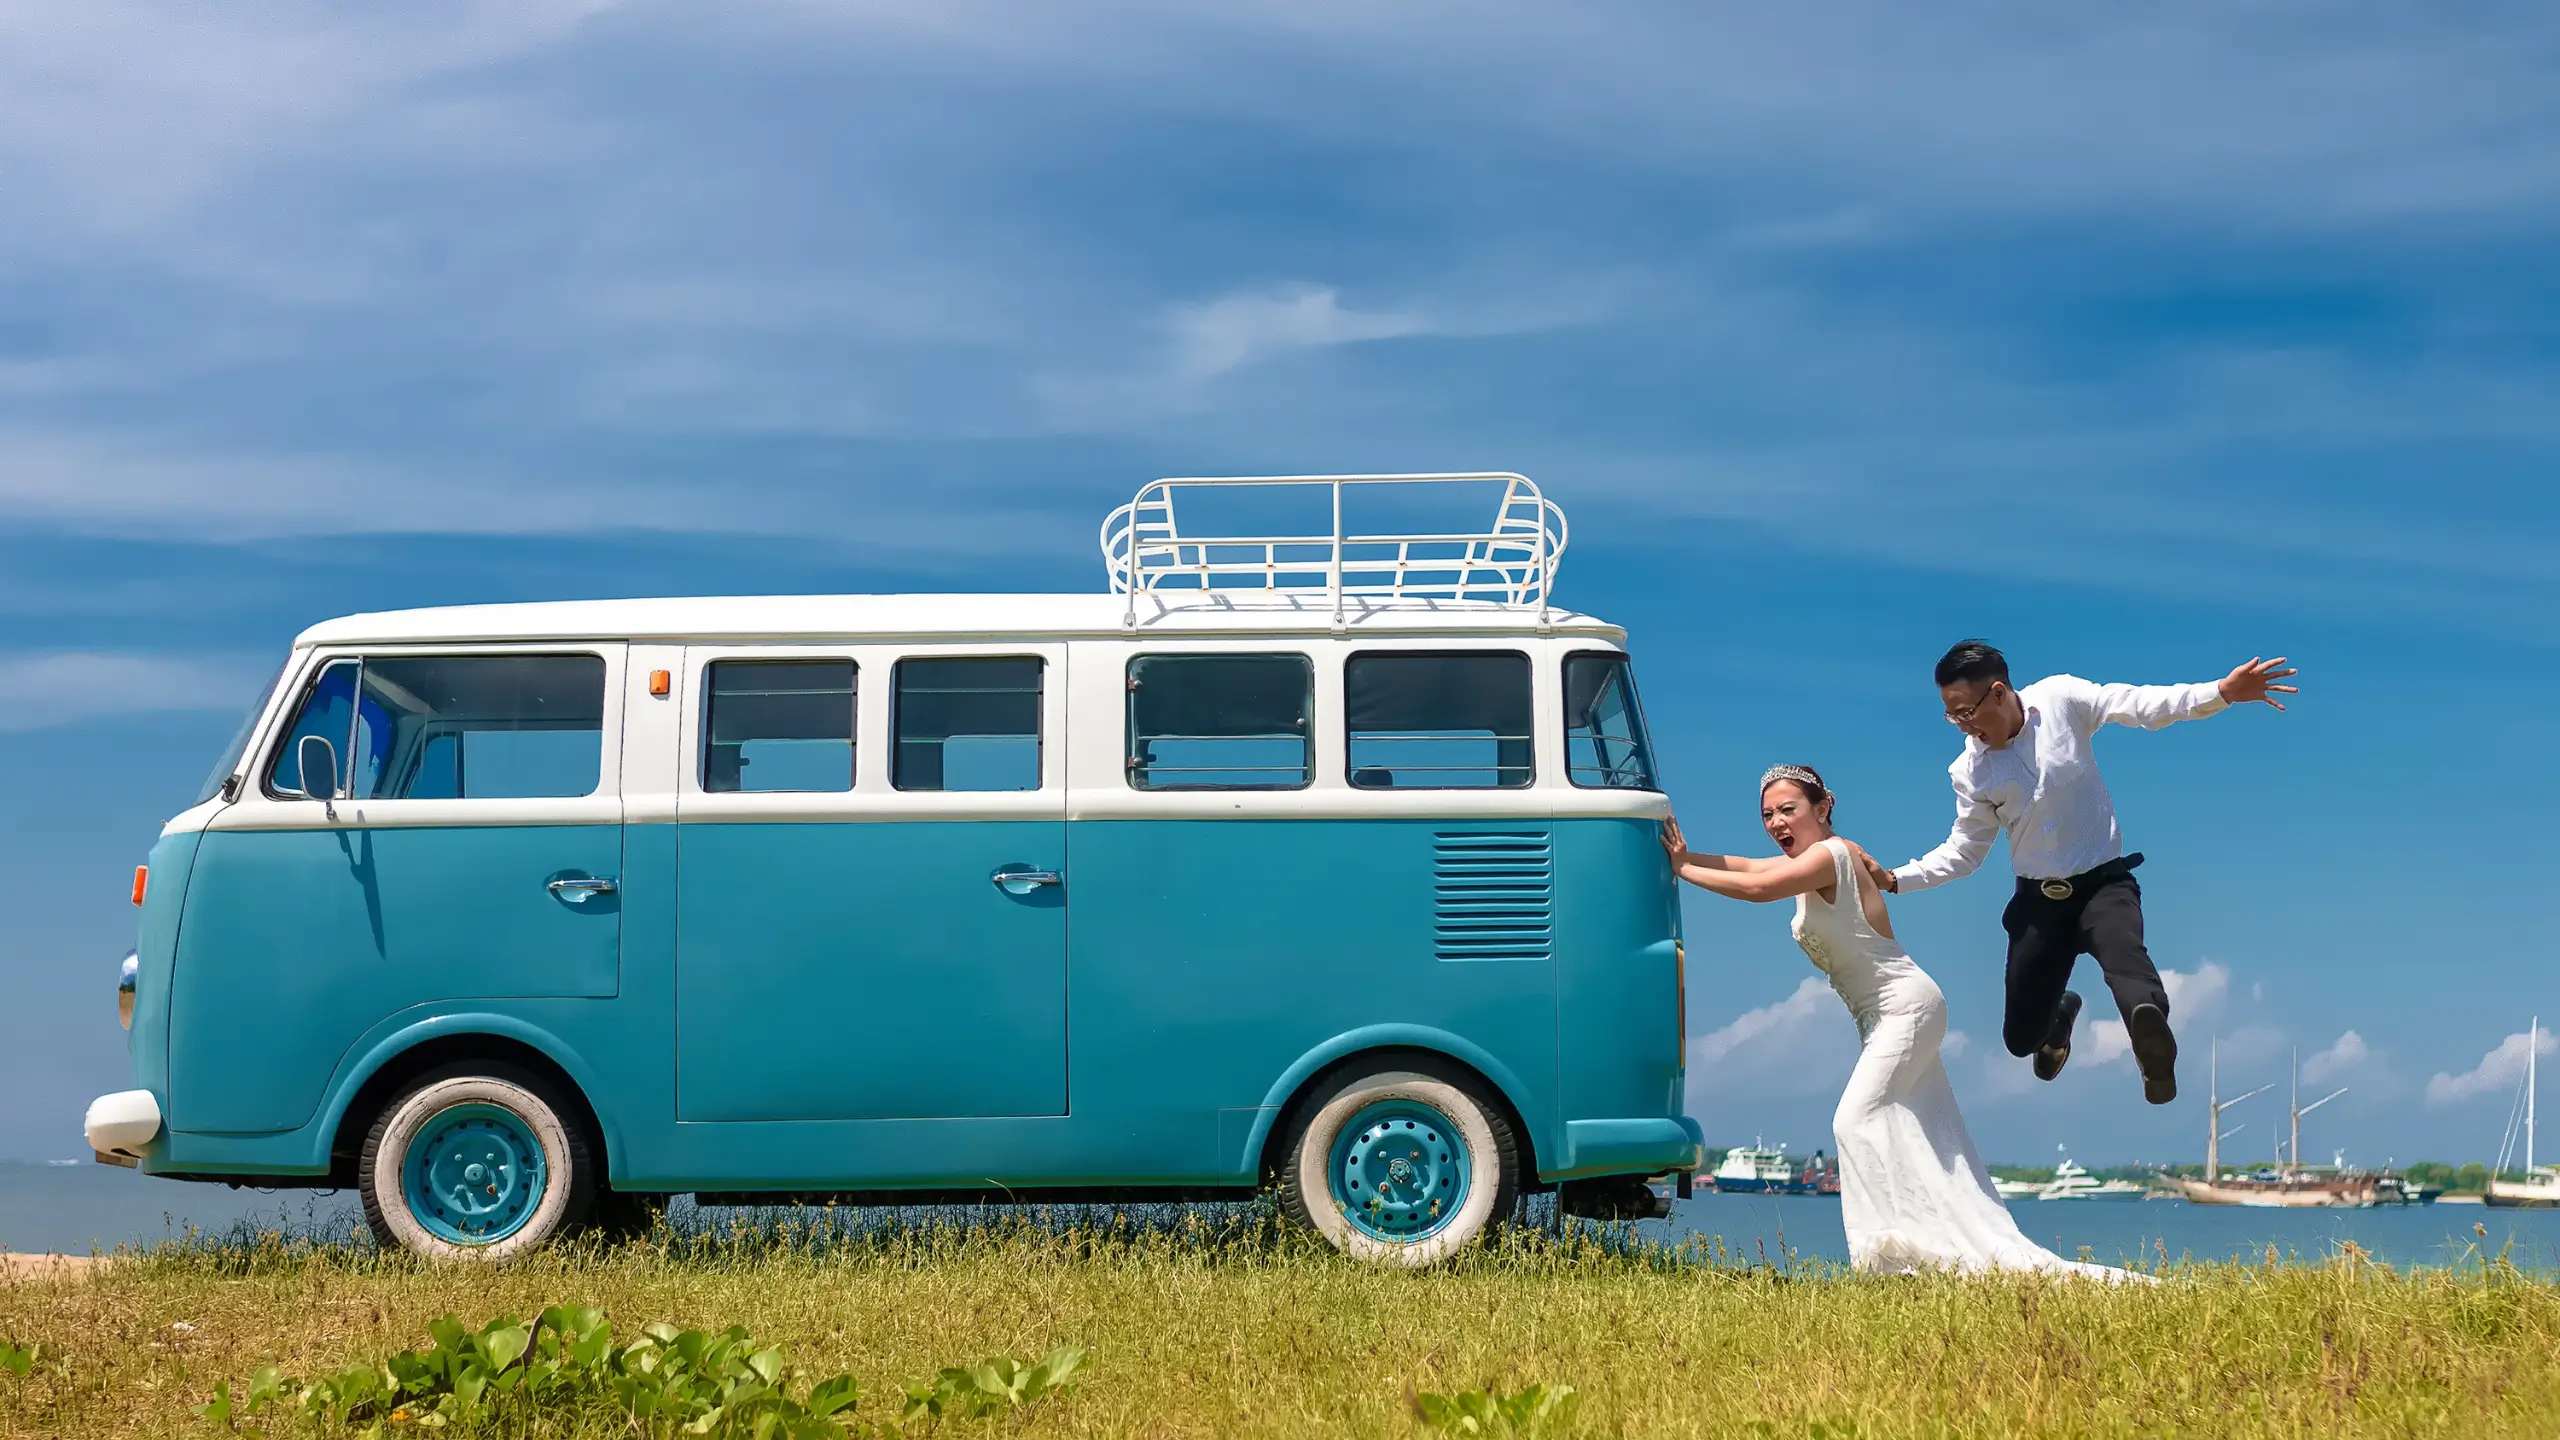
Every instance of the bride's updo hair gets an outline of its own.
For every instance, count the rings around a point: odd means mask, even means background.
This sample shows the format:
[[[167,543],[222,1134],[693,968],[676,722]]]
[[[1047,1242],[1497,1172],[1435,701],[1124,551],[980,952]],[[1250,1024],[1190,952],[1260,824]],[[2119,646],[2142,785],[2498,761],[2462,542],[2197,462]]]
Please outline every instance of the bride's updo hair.
[[[1818,771],[1807,765],[1779,764],[1764,772],[1760,785],[1762,793],[1773,783],[1785,781],[1795,784],[1807,797],[1827,826],[1834,826],[1833,817],[1836,812],[1836,803]],[[1824,808],[1827,804],[1833,806],[1829,811]]]

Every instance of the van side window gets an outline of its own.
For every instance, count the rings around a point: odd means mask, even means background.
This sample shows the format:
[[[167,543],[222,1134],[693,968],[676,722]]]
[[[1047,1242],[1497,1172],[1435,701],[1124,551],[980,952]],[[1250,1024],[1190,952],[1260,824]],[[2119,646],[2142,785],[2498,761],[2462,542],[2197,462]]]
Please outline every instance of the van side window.
[[[914,791],[1032,791],[1040,788],[1043,662],[1037,658],[901,658],[894,672],[892,783],[896,789]]]
[[[1144,655],[1132,659],[1128,668],[1127,774],[1133,788],[1144,790],[1223,789],[1297,789],[1310,784],[1314,764],[1311,727],[1312,663],[1301,654],[1223,654],[1215,655]]]
[[[851,660],[723,660],[710,663],[701,785],[706,792],[846,792],[853,788],[856,667]]]
[[[600,779],[605,661],[593,655],[506,655],[484,656],[367,657],[361,666],[351,791],[356,799],[567,798],[594,794]]]
[[[1349,782],[1355,788],[1512,788],[1529,786],[1533,778],[1531,663],[1523,653],[1479,652],[1363,652],[1345,662],[1345,695]]]
[[[1648,739],[1627,656],[1611,653],[1585,653],[1566,657],[1564,673],[1567,773],[1571,783],[1579,787],[1658,790]]]
[[[299,741],[308,734],[329,739],[342,773],[341,791],[356,799],[547,798],[592,795],[600,780],[604,662],[599,656],[384,657],[332,662],[314,685],[274,761],[268,788],[284,796],[306,793],[299,771]]]

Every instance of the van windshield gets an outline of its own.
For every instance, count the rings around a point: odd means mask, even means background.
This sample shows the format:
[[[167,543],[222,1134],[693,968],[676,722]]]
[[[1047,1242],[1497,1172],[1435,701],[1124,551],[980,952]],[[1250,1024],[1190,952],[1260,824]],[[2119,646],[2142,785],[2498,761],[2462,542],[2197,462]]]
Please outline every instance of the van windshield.
[[[289,661],[289,656],[269,677],[210,773],[193,804],[201,804],[217,795],[235,772],[251,740],[253,731],[279,684]]]

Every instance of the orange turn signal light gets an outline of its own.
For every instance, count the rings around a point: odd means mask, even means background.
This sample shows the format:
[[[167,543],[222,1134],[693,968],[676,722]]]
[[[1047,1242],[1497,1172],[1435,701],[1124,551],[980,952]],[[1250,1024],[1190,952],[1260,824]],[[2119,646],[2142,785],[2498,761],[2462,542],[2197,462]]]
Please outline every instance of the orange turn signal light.
[[[132,903],[137,907],[144,904],[147,892],[149,868],[145,865],[136,867],[133,879],[131,893]]]
[[[671,672],[662,668],[650,672],[649,693],[654,697],[667,697],[671,692]]]

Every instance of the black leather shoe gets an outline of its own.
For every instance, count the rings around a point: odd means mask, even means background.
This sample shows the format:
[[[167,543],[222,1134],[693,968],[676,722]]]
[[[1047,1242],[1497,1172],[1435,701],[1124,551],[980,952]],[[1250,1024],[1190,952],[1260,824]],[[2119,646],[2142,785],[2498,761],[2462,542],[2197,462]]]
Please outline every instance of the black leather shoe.
[[[2131,1048],[2143,1078],[2145,1098],[2153,1105],[2168,1104],[2176,1098],[2177,1089],[2174,1071],[2177,1046],[2163,1011],[2159,1006],[2146,1003],[2136,1006],[2126,1019]]]
[[[2056,1079],[2067,1064],[2071,1051],[2071,1037],[2082,1006],[2082,998],[2075,992],[2066,991],[2057,1009],[2055,1021],[2046,1041],[2033,1055],[2033,1070],[2039,1080],[2050,1081]]]

